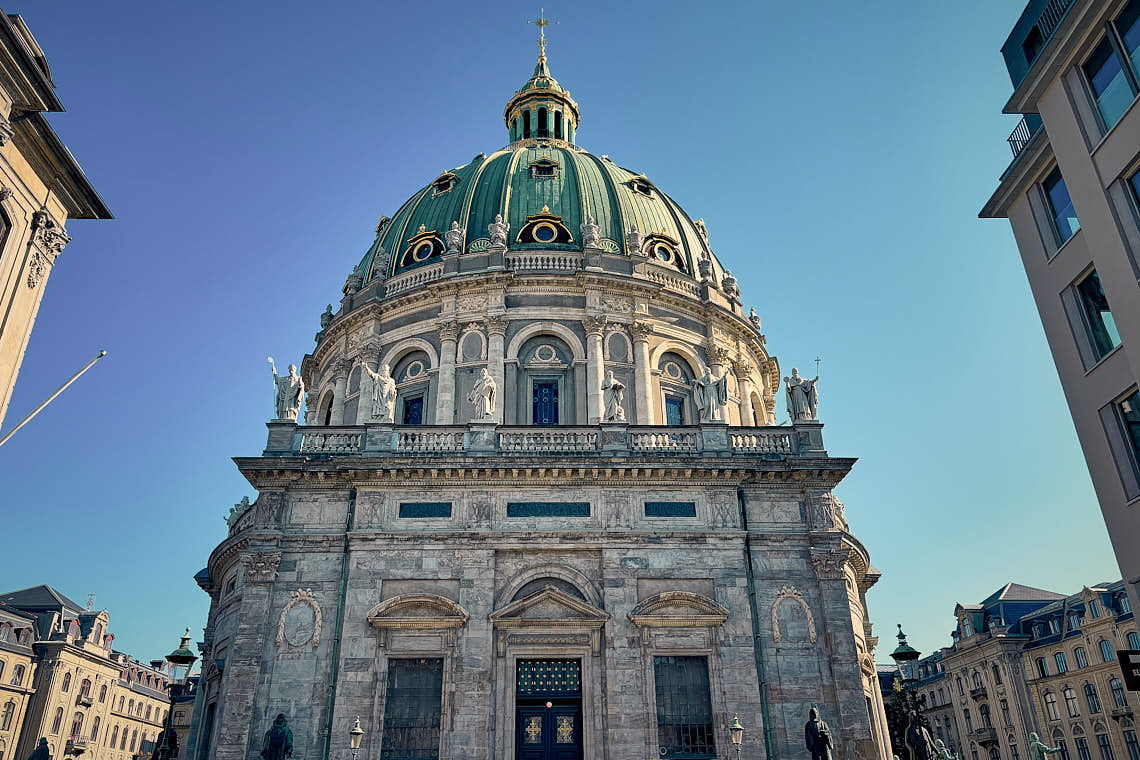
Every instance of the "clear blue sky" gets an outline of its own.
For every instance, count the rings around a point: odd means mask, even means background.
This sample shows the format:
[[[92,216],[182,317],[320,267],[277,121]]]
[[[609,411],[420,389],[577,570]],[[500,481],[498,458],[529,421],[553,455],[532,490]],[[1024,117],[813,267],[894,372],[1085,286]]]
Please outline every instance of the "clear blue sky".
[[[37,0],[4,8],[22,13],[48,56],[66,112],[50,119],[117,217],[110,222],[76,222],[47,289],[5,426],[10,426],[101,347],[110,355],[0,450],[6,532],[0,552],[0,586],[13,589],[46,581],[82,603],[90,591],[111,613],[117,646],[145,660],[171,651],[184,625],[204,626],[208,600],[191,579],[224,534],[223,513],[251,489],[229,459],[261,453],[272,408],[267,353],[284,365],[311,350],[320,315],[371,241],[376,221],[441,172],[506,143],[501,108],[534,67],[536,7],[521,3],[176,3]],[[1018,119],[999,113],[1011,89],[998,50],[1021,10],[1022,0],[958,3],[824,1],[820,3],[579,2],[549,7],[551,70],[582,105],[581,145],[646,174],[710,228],[712,246],[736,275],[784,369],[809,370],[822,355],[821,409],[829,451],[861,460],[840,489],[853,528],[885,575],[869,599],[885,662],[900,620],[923,653],[948,643],[954,603],[978,601],[1008,580],[1064,591],[1119,576],[1009,226],[975,217],[1011,157],[1005,139]]]

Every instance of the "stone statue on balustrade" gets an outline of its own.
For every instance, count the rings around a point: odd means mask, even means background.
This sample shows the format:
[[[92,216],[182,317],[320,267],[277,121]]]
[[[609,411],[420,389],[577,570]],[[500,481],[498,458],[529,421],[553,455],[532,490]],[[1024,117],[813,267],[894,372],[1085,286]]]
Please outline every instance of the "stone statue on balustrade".
[[[805,741],[807,750],[811,753],[812,760],[832,760],[833,754],[833,739],[828,724],[821,719],[817,708],[811,707],[809,714],[809,719],[805,725]]]
[[[935,760],[936,754],[936,748],[929,731],[912,709],[909,714],[909,723],[905,735],[905,742],[911,750],[911,760]]]
[[[959,760],[959,757],[955,754],[950,752],[941,739],[935,739],[935,749],[937,760]]]
[[[1029,735],[1029,754],[1030,760],[1045,760],[1046,754],[1056,754],[1061,752],[1060,747],[1049,747],[1042,743],[1036,733],[1031,732]]]
[[[591,215],[586,217],[588,218],[580,225],[580,232],[584,247],[589,248],[594,248],[598,247],[600,240],[600,229]]]
[[[692,386],[694,401],[697,407],[700,422],[724,422],[724,407],[727,403],[728,398],[727,389],[727,375],[723,374],[718,378],[714,378],[709,367],[706,366],[703,376],[693,381]]]
[[[280,420],[296,422],[305,392],[304,382],[297,374],[295,365],[289,364],[289,375],[279,377],[272,357],[267,357],[272,369],[276,393],[275,398],[276,419]]]
[[[491,421],[494,415],[497,390],[496,384],[486,368],[482,368],[480,376],[468,396],[468,400],[475,408],[475,421]]]
[[[615,378],[611,369],[602,383],[601,388],[603,394],[604,408],[603,422],[626,422],[626,416],[623,406],[624,393],[626,386]]]
[[[445,233],[445,238],[448,253],[458,253],[462,251],[466,230],[459,227],[458,221],[453,221],[450,228]]]
[[[642,248],[644,240],[644,237],[639,230],[635,222],[631,227],[630,231],[625,235],[625,241],[631,255],[646,255]]]
[[[494,222],[488,225],[488,234],[492,246],[505,247],[507,243],[507,236],[510,230],[510,226],[509,222],[504,222],[501,213],[496,214]]]
[[[381,365],[379,372],[374,372],[366,363],[362,365],[372,384],[372,407],[369,418],[370,422],[389,423],[394,422],[394,415],[397,392],[394,380],[390,374],[390,367],[386,363]]]
[[[292,754],[293,748],[293,734],[283,713],[279,713],[276,717],[272,726],[264,735],[263,746],[260,755],[265,760],[284,760]]]
[[[787,411],[791,422],[806,421],[814,421],[818,419],[818,405],[819,401],[817,387],[818,377],[809,380],[799,376],[798,369],[793,368],[791,377],[785,377],[784,381],[786,389]]]

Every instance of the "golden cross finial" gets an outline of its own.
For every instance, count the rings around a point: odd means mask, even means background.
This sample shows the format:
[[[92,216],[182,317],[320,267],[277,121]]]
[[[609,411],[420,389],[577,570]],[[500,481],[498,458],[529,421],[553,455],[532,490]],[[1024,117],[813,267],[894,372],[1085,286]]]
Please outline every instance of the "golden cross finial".
[[[538,19],[528,21],[527,23],[535,24],[540,30],[539,44],[540,50],[540,60],[545,60],[545,48],[546,42],[544,34],[544,28],[549,25],[561,23],[559,22],[550,20],[545,17],[543,8],[540,8],[540,15]]]

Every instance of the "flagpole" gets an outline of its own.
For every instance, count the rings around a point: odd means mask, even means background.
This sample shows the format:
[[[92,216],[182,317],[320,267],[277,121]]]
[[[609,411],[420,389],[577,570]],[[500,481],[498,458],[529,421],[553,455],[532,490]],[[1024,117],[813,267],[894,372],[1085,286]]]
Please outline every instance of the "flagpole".
[[[101,350],[95,357],[69,379],[44,401],[34,409],[12,429],[0,439],[0,447],[19,430],[23,426],[33,418],[98,361],[107,354],[107,350]]]

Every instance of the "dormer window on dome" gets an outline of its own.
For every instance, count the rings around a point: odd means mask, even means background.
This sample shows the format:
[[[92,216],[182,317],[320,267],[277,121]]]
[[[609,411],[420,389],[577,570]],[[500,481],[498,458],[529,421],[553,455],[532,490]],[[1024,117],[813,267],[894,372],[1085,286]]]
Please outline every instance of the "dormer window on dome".
[[[689,272],[684,256],[680,250],[679,242],[673,238],[662,233],[658,233],[647,236],[643,249],[648,257],[661,263],[672,266],[685,273]]]
[[[433,189],[432,194],[433,198],[447,193],[451,191],[459,181],[459,177],[453,173],[449,172],[445,172],[430,184]]]
[[[520,230],[515,242],[522,243],[551,244],[566,244],[573,243],[573,236],[563,222],[561,217],[551,214],[548,207],[544,206],[540,214],[528,216],[526,222]]]
[[[559,177],[560,167],[559,163],[547,158],[542,158],[535,161],[530,164],[530,175],[532,179],[545,178],[555,178]]]
[[[416,235],[409,239],[406,247],[400,258],[398,269],[406,269],[421,265],[441,256],[444,251],[444,244],[436,230],[427,231],[422,224]]]
[[[653,197],[653,185],[643,176],[639,177],[635,177],[629,181],[629,185],[633,191],[646,197]]]

